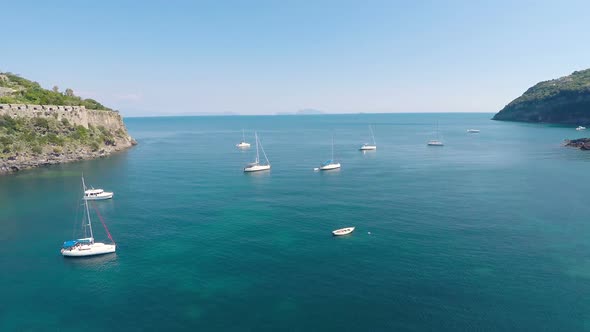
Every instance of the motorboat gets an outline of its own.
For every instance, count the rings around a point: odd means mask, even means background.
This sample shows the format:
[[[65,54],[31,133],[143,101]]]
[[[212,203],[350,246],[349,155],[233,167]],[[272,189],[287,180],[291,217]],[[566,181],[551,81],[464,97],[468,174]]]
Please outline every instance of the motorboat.
[[[83,199],[86,200],[100,200],[111,199],[115,193],[111,192],[106,192],[102,189],[89,189],[84,191],[84,194]]]
[[[586,130],[587,128],[583,126],[578,126],[576,129],[577,131]]]
[[[355,227],[345,227],[347,228],[343,228],[332,231],[332,234],[335,236],[340,236],[347,235],[351,233],[355,230]]]
[[[478,133],[481,131],[478,129],[468,129],[467,132],[470,133]]]

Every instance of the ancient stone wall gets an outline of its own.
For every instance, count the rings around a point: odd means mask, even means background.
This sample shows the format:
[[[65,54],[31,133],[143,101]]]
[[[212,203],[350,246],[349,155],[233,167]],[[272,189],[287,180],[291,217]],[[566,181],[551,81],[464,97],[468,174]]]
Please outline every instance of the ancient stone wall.
[[[75,125],[80,125],[86,128],[90,125],[97,126],[101,125],[108,129],[115,130],[122,129],[126,131],[121,115],[117,111],[95,110],[86,109],[84,106],[67,106],[45,105],[15,104],[0,104],[0,115],[8,115],[12,117],[53,117],[60,121],[65,118],[71,123]]]

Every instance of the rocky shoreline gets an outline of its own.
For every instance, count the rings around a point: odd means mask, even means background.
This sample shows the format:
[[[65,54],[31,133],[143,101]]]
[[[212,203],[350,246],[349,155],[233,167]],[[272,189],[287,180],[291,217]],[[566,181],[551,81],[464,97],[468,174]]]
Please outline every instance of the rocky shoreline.
[[[0,175],[15,173],[23,170],[45,166],[67,163],[85,160],[89,160],[107,157],[113,153],[125,150],[137,144],[135,140],[131,139],[127,144],[116,145],[107,147],[97,151],[92,151],[88,149],[82,148],[72,152],[66,153],[51,153],[40,155],[34,155],[26,153],[17,153],[14,155],[7,158],[0,158]]]
[[[23,170],[39,167],[73,162],[107,157],[113,153],[125,150],[137,144],[136,140],[130,140],[128,144],[111,146],[97,151],[92,151],[88,149],[81,148],[75,151],[67,153],[52,153],[40,155],[33,155],[26,153],[17,153],[14,155],[7,158],[0,158],[0,175],[14,173]]]
[[[565,140],[564,144],[565,146],[578,148],[581,150],[590,150],[590,138],[581,138],[579,139],[569,140]]]

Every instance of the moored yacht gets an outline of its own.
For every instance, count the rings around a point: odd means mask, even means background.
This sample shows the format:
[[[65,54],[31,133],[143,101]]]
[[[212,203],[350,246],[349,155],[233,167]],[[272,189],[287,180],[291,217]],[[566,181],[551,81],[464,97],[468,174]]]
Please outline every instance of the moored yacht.
[[[315,171],[319,170],[321,171],[339,169],[341,166],[341,164],[334,161],[334,140],[332,136],[332,154],[331,159],[328,160],[321,164],[320,167],[314,168]]]
[[[322,163],[318,169],[321,170],[330,170],[337,169],[341,168],[341,164],[335,162],[331,159],[327,161],[323,163]]]
[[[439,140],[431,140],[429,141],[428,141],[427,145],[430,146],[444,146],[443,142]]]
[[[359,149],[361,151],[376,150],[377,146],[376,145],[374,134],[370,125],[369,124],[369,128],[371,133],[373,143],[372,144],[368,143],[364,143]]]
[[[99,255],[113,253],[116,251],[116,245],[112,237],[100,215],[98,215],[102,222],[109,239],[113,242],[111,243],[107,243],[95,242],[88,203],[88,199],[84,199],[84,209],[83,228],[85,237],[79,239],[67,241],[64,242],[60,251],[64,257],[79,257]],[[84,182],[84,178],[82,178],[83,189],[86,193],[86,187]]]
[[[243,129],[243,138],[241,142],[237,144],[236,143],[236,147],[241,148],[248,148],[252,145],[251,144],[246,142],[245,139],[245,134]]]
[[[102,189],[96,189],[92,188],[92,189],[85,190],[84,193],[83,199],[86,200],[100,200],[111,199],[115,193],[111,192],[106,192]]]
[[[271,166],[263,148],[262,144],[259,140],[256,132],[255,131],[256,151],[256,158],[254,162],[250,163],[244,168],[244,172],[254,172],[261,171],[270,170]],[[259,154],[259,146],[262,151],[266,161],[266,164],[262,164],[260,163]]]
[[[444,145],[442,141],[440,139],[439,141],[438,123],[437,121],[436,132],[436,139],[431,139],[433,140],[428,141],[427,145],[430,146],[442,146]]]
[[[578,126],[576,129],[577,131],[586,130],[587,128],[583,126]]]

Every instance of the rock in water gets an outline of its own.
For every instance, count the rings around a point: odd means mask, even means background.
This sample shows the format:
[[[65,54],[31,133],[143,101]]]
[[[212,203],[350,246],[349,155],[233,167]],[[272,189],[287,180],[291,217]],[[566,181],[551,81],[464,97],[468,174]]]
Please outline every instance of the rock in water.
[[[574,147],[578,148],[582,150],[590,150],[590,138],[581,138],[579,139],[569,140],[565,140],[565,144],[563,145],[570,147]]]

